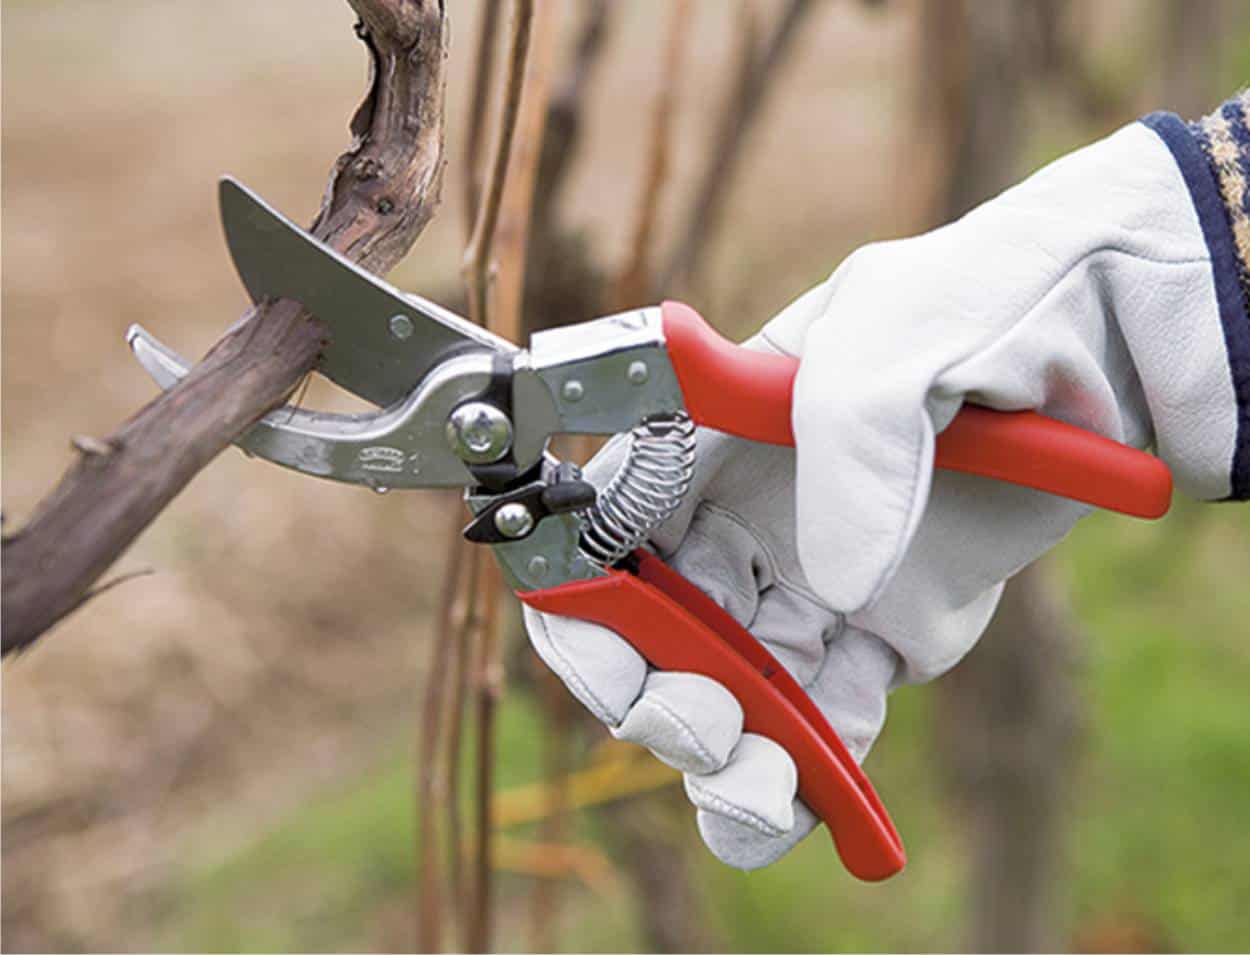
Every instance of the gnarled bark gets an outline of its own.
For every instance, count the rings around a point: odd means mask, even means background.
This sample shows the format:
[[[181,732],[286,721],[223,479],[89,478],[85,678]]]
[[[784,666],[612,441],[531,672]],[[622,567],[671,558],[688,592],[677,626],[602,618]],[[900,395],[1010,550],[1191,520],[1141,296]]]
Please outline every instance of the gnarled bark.
[[[78,457],[24,527],[3,541],[3,653],[23,648],[91,597],[93,583],[200,470],[267,411],[283,402],[315,364],[325,342],[326,328],[293,301],[264,301],[246,312],[177,386],[157,397],[104,439],[74,439]],[[312,231],[317,237],[372,271],[387,272],[406,252],[435,211],[441,191],[445,73],[446,17],[441,0],[348,0],[360,18],[356,29],[371,56],[370,88],[351,122],[353,142],[334,164]]]

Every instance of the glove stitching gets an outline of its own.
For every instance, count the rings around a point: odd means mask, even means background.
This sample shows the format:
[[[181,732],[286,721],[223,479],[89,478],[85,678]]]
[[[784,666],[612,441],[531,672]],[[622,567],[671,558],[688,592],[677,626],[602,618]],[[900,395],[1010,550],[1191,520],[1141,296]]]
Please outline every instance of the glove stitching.
[[[776,583],[787,587],[825,611],[836,614],[840,619],[842,615],[819,597],[806,582],[796,581],[781,571],[782,563],[777,557],[773,549],[752,524],[733,511],[711,501],[705,500],[700,502],[700,507],[713,514],[731,521],[749,534],[756,542],[768,563],[770,572]]]
[[[574,693],[600,721],[615,729],[619,724],[606,705],[583,680],[556,644],[548,627],[545,615],[539,613],[536,617],[540,624],[548,647],[560,666],[552,668],[558,670],[558,674]]]
[[[770,838],[778,838],[785,835],[787,831],[771,823],[758,814],[745,809],[731,802],[695,783],[690,782],[688,777],[688,786],[692,797],[697,795],[701,801],[706,801],[707,805],[696,803],[697,807],[721,815],[748,826]]]
[[[755,540],[769,566],[770,572],[775,581],[772,587],[781,587],[791,592],[799,599],[807,601],[818,611],[832,615],[834,619],[832,632],[827,639],[822,635],[822,642],[826,648],[846,631],[847,625],[846,616],[831,607],[806,586],[798,583],[780,571],[782,564],[771,548],[744,518],[721,505],[708,501],[702,501],[700,507],[739,526]],[[811,687],[817,679],[822,665],[817,663],[808,679],[800,684],[804,689]],[[798,680],[798,675],[787,665],[787,669]]]
[[[704,744],[688,723],[681,718],[674,710],[661,700],[652,696],[644,696],[634,707],[645,705],[652,706],[673,723],[682,738],[689,741],[696,754],[707,762],[712,768],[705,771],[712,772],[724,767],[723,761],[717,760],[712,752]]]
[[[777,354],[789,357],[794,357],[794,355],[778,343],[769,333],[767,327],[759,332],[757,337],[770,347]]]

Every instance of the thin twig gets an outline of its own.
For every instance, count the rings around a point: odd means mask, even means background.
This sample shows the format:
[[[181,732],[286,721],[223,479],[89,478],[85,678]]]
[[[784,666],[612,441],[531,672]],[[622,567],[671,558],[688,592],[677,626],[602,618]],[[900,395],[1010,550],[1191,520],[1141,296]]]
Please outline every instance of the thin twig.
[[[731,95],[726,98],[705,167],[674,252],[659,277],[659,291],[665,295],[690,282],[702,261],[710,238],[716,231],[747,136],[759,118],[774,74],[791,50],[804,18],[813,8],[812,0],[790,0],[761,51],[750,48],[739,59]]]
[[[463,167],[464,185],[463,200],[466,234],[471,234],[480,202],[482,171],[482,135],[489,109],[497,43],[496,38],[502,0],[485,0],[480,13],[479,27],[475,47],[473,79],[470,98],[470,111]]]
[[[590,0],[583,5],[584,12],[572,59],[550,98],[542,154],[539,160],[532,221],[533,243],[541,252],[555,239],[555,214],[574,159],[577,155],[588,90],[605,48],[610,29],[613,6],[608,0]]]
[[[469,573],[461,582],[453,616],[453,629],[448,638],[457,646],[454,668],[441,678],[447,679],[453,689],[448,715],[449,723],[447,747],[445,753],[445,777],[449,783],[442,797],[445,801],[448,829],[446,861],[449,869],[449,880],[457,900],[446,912],[458,927],[460,948],[466,948],[471,934],[469,924],[477,905],[479,894],[475,872],[461,864],[465,854],[466,840],[462,808],[463,750],[466,718],[472,700],[473,682],[485,619],[485,608],[478,596],[483,587],[496,584],[490,555],[482,548],[460,540]]]
[[[438,950],[441,940],[443,884],[438,845],[437,806],[445,788],[440,777],[444,763],[444,712],[449,705],[445,699],[450,689],[444,675],[457,664],[455,657],[458,644],[450,638],[453,621],[453,604],[464,570],[464,546],[459,534],[459,511],[452,518],[450,542],[444,562],[444,578],[437,625],[433,632],[423,690],[416,773],[417,795],[415,802],[418,857],[421,861],[418,882],[418,946],[425,951]]]
[[[641,304],[651,296],[650,260],[663,187],[668,176],[672,124],[680,81],[680,75],[693,7],[691,0],[674,0],[671,7],[665,49],[659,73],[659,85],[653,104],[644,183],[639,195],[638,209],[626,262],[617,279],[613,293],[615,307],[621,310]]]
[[[455,647],[450,667],[431,677],[446,683],[450,689],[448,717],[449,723],[445,756],[447,785],[442,797],[445,802],[449,866],[448,882],[462,910],[468,907],[470,887],[461,861],[463,857],[464,831],[461,791],[462,787],[461,754],[464,734],[465,710],[471,689],[470,678],[472,672],[474,631],[478,624],[472,597],[477,588],[483,554],[480,549],[461,539],[458,527],[455,542],[460,553],[460,562],[467,570],[467,575],[460,581],[452,609],[450,629],[442,634],[442,638]],[[452,910],[448,914],[456,920],[457,912]]]
[[[122,584],[136,578],[153,575],[155,571],[151,568],[143,568],[141,569],[120,574],[113,578],[88,590],[71,610],[71,612],[80,608],[88,602]],[[16,649],[19,653],[25,647],[20,647]]]
[[[545,0],[532,10],[518,107],[514,116],[503,115],[500,122],[512,122],[511,151],[507,161],[495,230],[489,244],[494,250],[489,267],[495,282],[485,321],[495,333],[514,340],[520,337],[522,296],[532,197],[545,125],[558,12],[556,0]],[[490,823],[494,784],[496,711],[504,686],[500,628],[498,618],[500,587],[493,563],[477,589],[484,608],[476,682],[477,686],[477,844],[475,858],[475,914],[468,937],[470,951],[483,951],[490,947],[493,918],[493,834]],[[513,90],[505,91],[505,103],[512,98]]]
[[[564,6],[563,0],[544,0],[536,5],[513,144],[505,178],[505,186],[494,240],[495,254],[494,278],[488,324],[493,332],[516,342],[521,338],[523,290],[534,193],[548,115],[556,39]]]
[[[479,203],[473,230],[464,254],[462,270],[467,286],[470,318],[479,324],[485,324],[491,257],[519,106],[533,17],[534,0],[513,0],[512,30],[507,61],[504,92],[490,165]]]
[[[122,573],[96,586],[89,591],[84,600],[92,599],[101,595],[114,588],[131,580],[155,574],[155,569],[148,567]]]
[[[471,880],[460,879],[458,856],[462,842],[458,806],[447,805],[454,879],[464,887],[457,893],[461,902],[461,943],[467,951],[485,951],[490,946],[493,900],[492,895],[490,810],[493,761],[493,722],[495,705],[502,683],[497,657],[499,579],[493,564],[479,554],[470,558],[473,573],[458,583],[452,603],[464,599],[465,619],[453,637],[463,658],[460,665],[471,669],[477,692],[477,771],[475,775],[477,806],[475,857]],[[461,268],[467,285],[470,319],[482,325],[493,324],[489,310],[491,285],[494,275],[494,249],[517,126],[534,18],[534,0],[514,0],[508,51],[498,118],[486,177],[478,193],[473,225]],[[465,700],[459,697],[449,714],[452,741],[444,755],[444,768],[452,782],[447,798],[459,803],[459,755]],[[422,930],[425,947],[437,947],[439,940],[431,926],[439,918],[426,916]],[[487,94],[485,82],[475,90],[474,112],[485,115]],[[439,876],[427,874],[426,878],[433,883]]]
[[[476,654],[473,665],[477,707],[477,723],[475,781],[475,836],[471,904],[466,910],[465,934],[467,951],[484,952],[490,950],[493,931],[494,902],[493,893],[493,835],[491,820],[495,751],[494,718],[497,702],[502,693],[503,675],[498,651],[499,637],[498,609],[501,586],[496,563],[484,559],[476,593],[481,618],[476,631]]]
[[[547,783],[545,815],[540,824],[538,838],[542,843],[557,844],[567,841],[570,818],[568,777],[571,771],[572,754],[570,745],[573,727],[570,710],[571,696],[556,675],[535,657],[533,661],[536,671],[537,695],[547,718],[543,726],[542,752],[543,776]],[[529,947],[534,952],[553,951],[556,946],[562,883],[558,880],[540,880],[534,887],[530,905]]]

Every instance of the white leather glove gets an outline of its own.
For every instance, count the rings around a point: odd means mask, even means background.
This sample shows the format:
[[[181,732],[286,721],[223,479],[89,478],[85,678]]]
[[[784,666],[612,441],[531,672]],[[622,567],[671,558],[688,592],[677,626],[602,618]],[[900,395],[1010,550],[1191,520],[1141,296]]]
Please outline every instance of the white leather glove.
[[[658,552],[752,632],[793,672],[858,760],[866,755],[884,720],[886,694],[897,684],[929,680],[955,664],[973,646],[993,612],[1004,580],[1059,541],[1089,508],[1057,497],[964,475],[933,471],[934,438],[966,400],[1002,410],[1033,409],[1138,447],[1156,445],[1183,489],[1203,499],[1228,496],[1238,414],[1204,235],[1184,180],[1162,139],[1137,123],[1052,165],[958,222],[917,238],[868,246],[851,256],[827,282],[797,300],[767,326],[754,344],[800,356],[792,410],[797,452],[702,432],[694,484],[682,510],[653,536]],[[726,689],[699,675],[653,672],[622,638],[598,626],[526,610],[526,620],[536,651],[617,737],[648,746],[660,759],[684,771],[700,832],[716,856],[739,868],[756,868],[778,858],[814,827],[814,816],[795,798],[795,768],[788,754],[769,739],[741,733],[741,709]],[[622,453],[618,442],[595,461],[588,475],[602,486]]]

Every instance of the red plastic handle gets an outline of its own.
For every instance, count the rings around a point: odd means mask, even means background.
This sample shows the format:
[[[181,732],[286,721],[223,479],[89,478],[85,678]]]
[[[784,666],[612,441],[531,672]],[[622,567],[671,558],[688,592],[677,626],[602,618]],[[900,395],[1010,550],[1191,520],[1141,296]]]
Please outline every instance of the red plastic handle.
[[[936,467],[974,474],[1032,488],[1137,517],[1156,518],[1168,512],[1173,480],[1166,464],[1153,456],[1075,426],[1028,411],[1001,412],[966,404],[936,440]],[[791,399],[798,362],[795,358],[751,351],[726,340],[690,307],[673,301],[662,305],[662,320],[668,350],[688,411],[697,423],[758,442],[792,446]]]
[[[650,553],[638,552],[638,575],[612,570],[605,577],[562,584],[545,590],[518,593],[518,598],[539,611],[587,620],[617,631],[655,667],[666,670],[699,673],[718,681],[734,694],[744,710],[744,729],[770,738],[789,751],[798,768],[798,795],[827,825],[846,868],[860,879],[878,882],[902,870],[906,860],[901,841],[875,790],[819,710],[780,662],[703,592]]]

